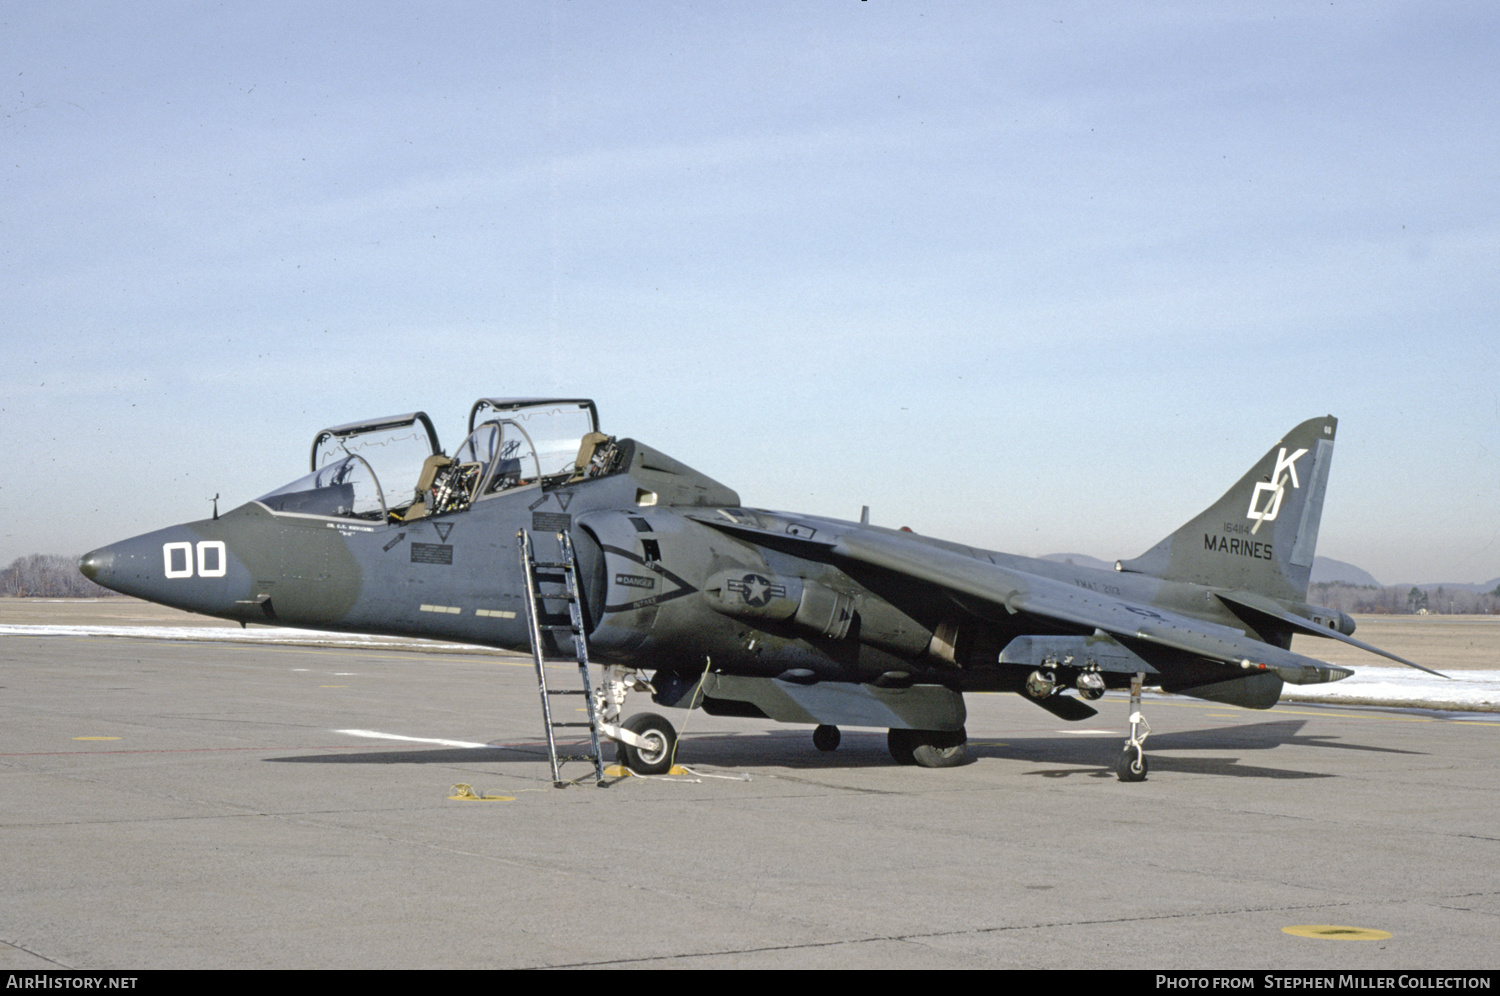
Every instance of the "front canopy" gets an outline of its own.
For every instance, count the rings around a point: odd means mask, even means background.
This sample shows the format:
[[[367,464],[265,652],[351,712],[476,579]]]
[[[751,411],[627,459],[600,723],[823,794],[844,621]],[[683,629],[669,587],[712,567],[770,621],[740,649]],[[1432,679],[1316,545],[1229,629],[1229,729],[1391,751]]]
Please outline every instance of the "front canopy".
[[[325,465],[309,474],[260,497],[256,501],[276,512],[312,515],[357,518],[385,521],[387,509],[385,497],[375,473],[370,464],[361,456],[351,455]]]

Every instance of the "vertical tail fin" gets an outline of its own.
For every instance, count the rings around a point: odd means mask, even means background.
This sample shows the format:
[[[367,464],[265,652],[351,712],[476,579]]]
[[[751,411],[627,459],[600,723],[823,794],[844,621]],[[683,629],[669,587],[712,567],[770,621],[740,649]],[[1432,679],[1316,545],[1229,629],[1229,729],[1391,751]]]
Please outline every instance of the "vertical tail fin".
[[[1272,448],[1214,504],[1139,557],[1117,563],[1119,570],[1152,575],[1162,579],[1244,590],[1278,598],[1302,601],[1306,596],[1338,420],[1330,415],[1301,423]]]

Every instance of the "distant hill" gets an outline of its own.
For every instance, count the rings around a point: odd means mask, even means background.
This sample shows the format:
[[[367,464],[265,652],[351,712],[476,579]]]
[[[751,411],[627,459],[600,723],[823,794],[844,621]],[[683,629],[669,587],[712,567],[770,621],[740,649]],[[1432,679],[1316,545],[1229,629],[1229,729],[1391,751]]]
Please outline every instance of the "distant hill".
[[[1490,593],[1500,586],[1500,577],[1481,583],[1459,583],[1455,582],[1433,583],[1426,583],[1414,586],[1429,593],[1441,588],[1447,591],[1461,591],[1481,593]],[[1403,584],[1398,587],[1408,587]]]
[[[1367,572],[1351,564],[1320,556],[1315,556],[1310,579],[1311,584],[1326,583],[1342,583],[1351,585],[1381,587],[1380,582]]]

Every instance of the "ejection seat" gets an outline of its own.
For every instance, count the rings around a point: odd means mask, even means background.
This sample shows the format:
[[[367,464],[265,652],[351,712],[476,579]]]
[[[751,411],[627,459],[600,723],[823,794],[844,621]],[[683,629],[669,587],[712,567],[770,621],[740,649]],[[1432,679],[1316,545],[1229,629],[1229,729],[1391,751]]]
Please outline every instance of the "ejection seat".
[[[400,521],[408,522],[425,517],[428,513],[425,499],[426,495],[432,487],[438,471],[452,463],[452,459],[440,453],[431,455],[424,460],[416,486],[417,499],[402,513],[398,517]]]
[[[600,475],[603,468],[590,465],[601,448],[613,438],[596,430],[582,436],[578,453],[574,465],[574,472],[568,479],[569,483]]]

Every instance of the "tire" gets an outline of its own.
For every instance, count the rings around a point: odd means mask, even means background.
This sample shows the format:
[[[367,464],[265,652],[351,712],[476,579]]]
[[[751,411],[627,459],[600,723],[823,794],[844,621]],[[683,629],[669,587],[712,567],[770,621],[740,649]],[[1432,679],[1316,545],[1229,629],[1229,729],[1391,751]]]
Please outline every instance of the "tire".
[[[640,748],[624,743],[618,743],[617,756],[620,762],[638,775],[659,775],[669,773],[673,763],[677,738],[674,728],[667,719],[652,713],[641,713],[629,717],[622,725],[624,729],[633,733],[647,741],[649,746]]]
[[[891,728],[888,732],[888,749],[894,761],[899,765],[916,765],[914,751],[917,745],[913,730]]]
[[[812,743],[820,752],[831,752],[837,749],[841,741],[841,733],[837,726],[823,724],[816,727],[812,735]]]
[[[1135,749],[1127,747],[1122,753],[1117,763],[1116,769],[1119,780],[1126,782],[1138,782],[1146,780],[1148,768],[1147,760],[1143,753],[1138,756]]]
[[[924,768],[945,768],[959,766],[967,762],[966,731],[961,729],[957,731],[919,731],[919,741],[913,752],[914,763]]]

